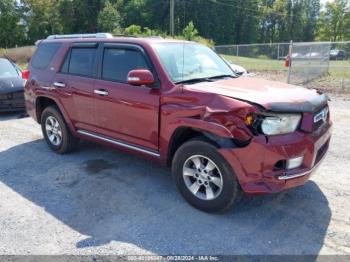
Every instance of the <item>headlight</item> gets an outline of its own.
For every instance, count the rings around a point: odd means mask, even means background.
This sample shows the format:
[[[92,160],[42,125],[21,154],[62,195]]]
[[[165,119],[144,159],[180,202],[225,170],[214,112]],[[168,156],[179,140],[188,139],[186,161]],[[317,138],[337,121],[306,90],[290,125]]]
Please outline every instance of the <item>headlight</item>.
[[[266,115],[262,121],[261,125],[261,129],[264,134],[269,135],[273,135],[290,133],[294,132],[297,128],[299,124],[301,119],[301,115],[299,114],[268,114],[270,115]]]

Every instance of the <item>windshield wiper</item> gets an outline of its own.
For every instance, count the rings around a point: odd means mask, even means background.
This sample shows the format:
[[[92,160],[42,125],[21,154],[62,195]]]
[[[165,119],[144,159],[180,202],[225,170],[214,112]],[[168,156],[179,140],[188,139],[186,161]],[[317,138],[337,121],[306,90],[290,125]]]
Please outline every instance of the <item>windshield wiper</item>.
[[[213,76],[206,79],[210,79],[223,78],[227,77],[236,78],[235,76],[228,74],[223,74],[221,75]]]
[[[186,83],[195,83],[208,81],[206,82],[212,82],[212,80],[211,79],[206,77],[207,78],[195,78],[179,81],[175,82],[175,84]]]
[[[175,84],[186,83],[190,84],[193,83],[203,82],[208,81],[206,82],[211,82],[218,78],[222,78],[227,77],[235,78],[235,76],[227,74],[222,74],[224,75],[219,75],[210,77],[198,78],[189,79],[176,82],[175,83]]]

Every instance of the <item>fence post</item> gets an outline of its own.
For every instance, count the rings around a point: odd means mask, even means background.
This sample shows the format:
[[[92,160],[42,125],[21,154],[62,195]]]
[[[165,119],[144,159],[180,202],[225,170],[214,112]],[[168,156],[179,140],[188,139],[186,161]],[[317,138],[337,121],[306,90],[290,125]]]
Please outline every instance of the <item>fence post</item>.
[[[239,45],[236,45],[236,55],[238,58],[239,54]]]
[[[290,81],[291,72],[292,60],[292,56],[293,46],[293,42],[291,39],[289,47],[289,54],[288,52],[289,58],[288,74],[287,82],[289,85]]]

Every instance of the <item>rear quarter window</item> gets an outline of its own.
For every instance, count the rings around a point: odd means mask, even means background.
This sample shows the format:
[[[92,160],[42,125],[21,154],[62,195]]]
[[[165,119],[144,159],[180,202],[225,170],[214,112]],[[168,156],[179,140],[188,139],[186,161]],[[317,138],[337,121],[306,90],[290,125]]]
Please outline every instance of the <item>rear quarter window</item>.
[[[31,63],[32,67],[36,68],[37,69],[46,69],[50,63],[54,55],[55,55],[59,48],[61,44],[59,43],[42,43],[40,44],[39,44],[38,48],[33,57]]]
[[[68,54],[67,55],[61,70],[62,73],[66,73],[74,75],[82,76],[93,77],[95,62],[96,52],[97,48],[83,48],[80,47],[76,48],[72,48]]]

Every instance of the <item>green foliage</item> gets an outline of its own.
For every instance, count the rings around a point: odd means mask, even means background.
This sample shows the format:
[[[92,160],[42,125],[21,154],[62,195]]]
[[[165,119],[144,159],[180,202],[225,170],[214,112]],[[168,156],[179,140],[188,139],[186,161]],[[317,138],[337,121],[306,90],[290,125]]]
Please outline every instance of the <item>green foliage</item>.
[[[198,37],[198,32],[194,25],[192,21],[190,21],[188,25],[183,29],[182,34],[186,40],[192,41],[193,40],[197,37]]]
[[[198,31],[197,30],[194,26],[193,22],[190,22],[188,26],[183,30],[183,34],[182,35],[178,35],[173,37],[163,32],[159,31],[160,30],[151,29],[147,27],[142,28],[141,26],[133,24],[124,29],[124,33],[125,35],[134,36],[147,37],[156,36],[166,38],[173,38],[181,40],[186,40],[193,41],[209,46],[207,47],[212,47],[214,46],[214,42],[213,40],[204,38],[198,35]]]
[[[320,17],[318,23],[317,40],[334,41],[344,41],[350,39],[350,2],[347,0],[336,0],[333,2],[326,3],[325,10],[321,12]]]
[[[121,25],[120,27],[121,18],[119,12],[118,12],[116,4],[112,4],[109,0],[107,0],[103,9],[99,12],[97,22],[99,31],[104,32],[112,32],[116,34],[120,33],[121,31]]]
[[[175,0],[175,35],[184,39],[198,41],[210,46],[214,44],[211,38],[218,44],[237,44],[261,42],[261,43],[297,41],[312,41],[316,39],[323,40],[350,40],[350,33],[349,0],[335,0],[326,4],[324,11],[320,6],[320,0]],[[166,37],[169,33],[169,1],[163,0],[0,0],[0,47],[9,47],[20,45],[33,44],[36,40],[44,38],[51,34],[91,33],[104,31],[116,34],[124,33],[130,35],[151,36],[156,35]]]
[[[1,0],[0,3],[0,46],[5,47],[10,47],[14,46],[22,41],[24,37],[24,26],[20,24],[20,13],[17,7],[15,2],[12,0]]]
[[[124,29],[124,33],[125,35],[136,36],[142,35],[142,30],[141,26],[133,24]]]

